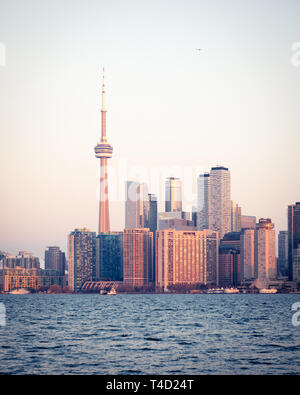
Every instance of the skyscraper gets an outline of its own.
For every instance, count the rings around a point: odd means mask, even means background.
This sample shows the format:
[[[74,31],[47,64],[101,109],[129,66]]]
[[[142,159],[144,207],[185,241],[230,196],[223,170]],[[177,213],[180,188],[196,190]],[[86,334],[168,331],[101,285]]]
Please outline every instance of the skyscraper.
[[[152,232],[154,236],[157,229],[157,197],[153,194],[148,194],[148,204],[147,206],[148,210],[145,210],[145,222],[144,224],[145,228],[149,228],[151,233]]]
[[[96,158],[100,158],[100,191],[99,212],[98,233],[106,232],[110,231],[109,207],[108,190],[107,165],[107,159],[112,157],[113,150],[112,146],[108,143],[106,133],[106,113],[105,94],[104,72],[104,68],[103,70],[102,100],[101,119],[101,137],[100,141],[95,148]]]
[[[216,284],[218,281],[218,233],[210,230],[196,231],[185,231],[169,229],[167,230],[158,230],[156,236],[156,286],[160,289],[166,290],[174,285],[206,284]]]
[[[123,286],[132,288],[137,287],[148,287],[153,281],[153,235],[148,228],[140,229],[124,229],[123,238]]]
[[[260,219],[257,225],[255,233],[255,260],[254,273],[255,277],[263,286],[267,286],[270,280],[275,280],[277,276],[277,270],[275,248],[275,234],[274,225],[270,219]]]
[[[294,254],[295,250],[300,247],[300,202],[296,202],[296,203],[288,206],[288,253],[289,275],[289,280],[293,280],[293,268]]]
[[[211,211],[210,228],[218,232],[220,239],[227,233],[231,232],[231,188],[230,173],[228,168],[220,166],[212,167],[210,174],[210,182],[211,204]]]
[[[278,238],[278,274],[286,275],[288,272],[288,231],[279,231]]]
[[[210,229],[211,202],[210,181],[210,177],[209,173],[199,174],[197,181],[197,201],[198,205],[197,210],[198,211],[197,216],[197,229],[201,230],[206,229]]]
[[[166,179],[165,186],[165,211],[168,212],[178,211],[182,211],[182,187],[181,180],[177,178],[171,177],[170,177]]]
[[[92,232],[85,228],[80,229],[76,229],[69,234],[68,241],[68,285],[73,292],[78,292],[85,281],[91,281],[95,280],[96,274],[96,233]]]
[[[234,232],[240,232],[241,230],[241,207],[239,207],[237,202],[233,201],[231,201],[231,231]]]
[[[125,228],[144,228],[149,214],[150,205],[148,193],[148,189],[146,184],[133,181],[126,181],[126,191],[125,214]]]
[[[57,270],[58,271],[60,276],[64,276],[65,274],[65,253],[61,251],[59,247],[54,246],[52,247],[48,247],[48,248],[45,252],[45,269]]]

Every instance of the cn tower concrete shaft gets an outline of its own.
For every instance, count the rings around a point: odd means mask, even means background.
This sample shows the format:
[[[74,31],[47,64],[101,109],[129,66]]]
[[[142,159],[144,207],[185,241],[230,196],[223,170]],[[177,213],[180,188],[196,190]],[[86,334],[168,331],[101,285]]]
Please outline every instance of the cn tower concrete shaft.
[[[106,117],[105,94],[104,73],[104,69],[103,71],[102,99],[101,120],[101,139],[95,148],[96,158],[100,158],[100,191],[99,212],[98,233],[105,233],[110,232],[109,207],[108,190],[107,162],[107,159],[112,157],[113,147],[107,142],[106,129]]]

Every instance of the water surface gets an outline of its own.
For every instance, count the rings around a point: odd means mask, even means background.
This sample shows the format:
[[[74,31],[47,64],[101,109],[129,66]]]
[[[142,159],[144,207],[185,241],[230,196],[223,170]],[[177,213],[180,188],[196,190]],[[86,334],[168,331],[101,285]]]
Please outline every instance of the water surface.
[[[127,295],[114,296],[96,295],[0,295],[0,302],[4,303],[6,308],[6,327],[0,327],[0,374],[163,374],[167,375],[188,374],[300,374],[300,326],[296,327],[292,325],[292,304],[300,300],[300,295]]]

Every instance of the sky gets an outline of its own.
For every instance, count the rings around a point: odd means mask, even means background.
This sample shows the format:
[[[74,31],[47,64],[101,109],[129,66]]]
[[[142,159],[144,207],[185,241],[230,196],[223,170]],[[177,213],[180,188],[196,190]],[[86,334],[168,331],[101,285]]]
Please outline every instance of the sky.
[[[96,232],[98,217],[99,162],[94,155],[94,148],[100,138],[102,66],[105,68],[108,140],[114,148],[113,158],[109,160],[110,217],[112,230],[122,230],[124,226],[124,187],[126,178],[148,182],[149,191],[158,195],[160,212],[164,205],[164,179],[168,176],[178,176],[184,179],[184,209],[189,210],[196,201],[196,177],[216,164],[228,167],[231,173],[231,194],[241,207],[243,214],[272,219],[277,231],[287,229],[287,206],[300,200],[299,154],[300,52],[300,2],[296,0],[172,0],[51,0],[0,0],[0,250],[15,254],[21,250],[28,250],[43,260],[45,247],[56,244],[66,251],[68,234],[76,228],[85,226]]]

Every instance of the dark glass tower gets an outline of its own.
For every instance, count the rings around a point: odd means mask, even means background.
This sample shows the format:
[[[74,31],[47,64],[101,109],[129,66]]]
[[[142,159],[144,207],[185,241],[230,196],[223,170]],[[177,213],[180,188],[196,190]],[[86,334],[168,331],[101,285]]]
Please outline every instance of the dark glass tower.
[[[289,276],[289,280],[292,281],[293,279],[293,261],[294,251],[298,248],[300,248],[300,202],[296,202],[296,203],[288,206],[288,256]]]

